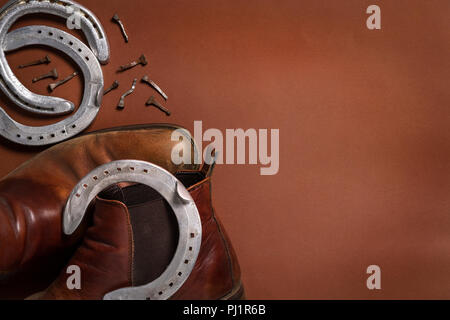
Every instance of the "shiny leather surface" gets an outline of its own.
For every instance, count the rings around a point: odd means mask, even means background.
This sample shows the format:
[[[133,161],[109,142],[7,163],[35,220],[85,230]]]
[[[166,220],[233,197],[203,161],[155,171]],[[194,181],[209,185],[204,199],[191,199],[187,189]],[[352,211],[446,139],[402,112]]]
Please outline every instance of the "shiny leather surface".
[[[198,259],[190,276],[185,283],[175,294],[172,299],[193,299],[197,300],[208,299],[219,299],[230,293],[235,286],[239,285],[241,276],[238,261],[231,243],[229,239],[224,235],[224,229],[215,213],[212,205],[211,192],[211,180],[208,178],[187,189],[189,190],[196,204],[201,217],[203,233],[202,238],[202,244]]]
[[[88,228],[85,234],[82,245],[78,249],[67,266],[75,265],[80,267],[81,290],[67,288],[67,280],[72,275],[66,273],[67,268],[63,268],[60,275],[45,292],[40,298],[44,300],[73,300],[82,299],[86,300],[101,299],[106,292],[131,285],[132,271],[133,238],[131,231],[130,218],[126,206],[118,201],[97,198],[93,218],[93,225]]]
[[[61,213],[68,196],[72,189],[79,180],[94,168],[102,164],[119,159],[134,159],[150,161],[172,172],[182,169],[193,169],[191,165],[174,165],[170,159],[172,147],[179,142],[172,142],[170,138],[172,131],[178,127],[167,125],[149,125],[111,130],[86,135],[55,146],[41,153],[31,160],[25,163],[0,181],[0,270],[5,278],[10,272],[19,270],[31,264],[40,257],[52,255],[74,244],[81,236],[83,228],[76,235],[69,237],[63,236],[61,228]],[[52,258],[47,263],[53,263]]]

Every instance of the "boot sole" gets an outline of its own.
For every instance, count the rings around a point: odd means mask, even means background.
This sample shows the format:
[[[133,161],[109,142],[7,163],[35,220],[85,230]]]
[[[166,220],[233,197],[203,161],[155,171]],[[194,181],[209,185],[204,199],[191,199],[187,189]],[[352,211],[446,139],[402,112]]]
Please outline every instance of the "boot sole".
[[[227,295],[221,298],[220,300],[246,300],[244,287],[241,282],[239,285],[235,286],[231,292]],[[44,291],[42,291],[34,294],[24,299],[27,300],[39,300],[40,296],[44,294]]]
[[[219,299],[222,300],[244,300],[246,299],[245,294],[245,290],[243,285],[240,281],[240,283],[234,287],[230,293]]]

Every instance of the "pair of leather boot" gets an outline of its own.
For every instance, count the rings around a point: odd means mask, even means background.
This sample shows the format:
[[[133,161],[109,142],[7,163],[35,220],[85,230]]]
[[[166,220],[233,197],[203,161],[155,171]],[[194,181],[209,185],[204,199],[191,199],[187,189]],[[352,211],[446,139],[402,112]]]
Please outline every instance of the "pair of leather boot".
[[[62,213],[68,198],[76,184],[87,174],[99,166],[116,160],[131,159],[147,161],[163,168],[175,176],[188,190],[198,210],[202,224],[202,238],[200,250],[190,275],[181,287],[172,295],[170,299],[235,299],[244,298],[238,261],[229,239],[213,208],[211,198],[211,167],[192,164],[175,165],[171,160],[172,149],[176,144],[189,143],[185,148],[191,148],[192,160],[197,152],[194,141],[186,130],[186,138],[180,142],[171,140],[172,131],[180,128],[176,126],[159,124],[117,128],[91,133],[52,147],[25,163],[0,181],[0,297],[5,298],[19,298],[43,289],[48,288],[30,297],[34,299],[101,299],[109,292],[126,287],[137,287],[150,283],[159,277],[171,262],[178,243],[178,225],[172,209],[160,194],[146,185],[120,183],[109,187],[98,195],[89,208],[82,223],[72,235],[66,237],[62,230]],[[72,265],[79,269],[81,286],[73,288],[68,285],[71,275],[68,271]]]

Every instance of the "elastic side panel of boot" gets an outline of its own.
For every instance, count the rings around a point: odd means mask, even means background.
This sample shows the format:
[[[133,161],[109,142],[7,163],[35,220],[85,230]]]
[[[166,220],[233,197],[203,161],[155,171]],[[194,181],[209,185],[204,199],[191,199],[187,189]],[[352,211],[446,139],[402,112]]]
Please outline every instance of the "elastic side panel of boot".
[[[179,235],[178,224],[174,213],[167,202],[156,191],[149,187],[144,185],[139,184],[123,188],[124,199],[130,214],[130,220],[132,225],[134,245],[133,270],[133,285],[137,286],[146,284],[154,280],[160,276],[171,262],[177,247]]]
[[[181,172],[177,172],[175,176],[182,182],[186,189],[193,185],[205,179],[205,175],[202,172],[198,171],[179,171]]]
[[[138,286],[146,284],[158,278],[165,270],[170,263],[175,253],[179,237],[178,223],[175,215],[169,204],[160,194],[150,187],[142,184],[136,184],[123,188],[115,185],[102,192],[101,196],[106,199],[122,201],[127,207],[130,215],[130,220],[132,227],[134,245],[133,260],[133,286]],[[176,174],[177,177],[187,188],[205,178],[201,172],[196,171],[190,171],[186,172],[181,172]]]

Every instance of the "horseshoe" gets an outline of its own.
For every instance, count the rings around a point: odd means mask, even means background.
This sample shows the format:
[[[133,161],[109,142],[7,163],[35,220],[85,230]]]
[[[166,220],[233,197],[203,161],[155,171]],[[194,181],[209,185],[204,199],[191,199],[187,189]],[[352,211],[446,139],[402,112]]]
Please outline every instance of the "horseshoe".
[[[93,52],[82,42],[75,37],[61,30],[55,28],[44,26],[27,26],[10,32],[4,40],[3,45],[6,51],[14,50],[26,46],[39,44],[49,46],[55,48],[64,52],[78,64],[82,71],[85,85],[83,98],[80,106],[75,114],[59,122],[50,125],[37,127],[25,126],[15,121],[0,107],[0,135],[16,143],[26,145],[44,145],[56,143],[67,139],[79,133],[88,127],[95,118],[99,110],[103,93],[103,75],[100,65]],[[0,77],[0,84],[2,80]]]
[[[201,244],[202,228],[199,213],[194,201],[182,183],[174,176],[163,168],[148,162],[135,160],[118,160],[103,165],[93,170],[77,184],[70,195],[65,207],[63,215],[63,229],[65,234],[72,234],[80,224],[88,206],[98,193],[110,185],[125,181],[144,184],[151,187],[162,195],[172,208],[178,221],[179,233],[179,239],[176,251],[172,261],[160,277],[149,283],[142,286],[122,288],[108,293],[104,296],[104,300],[123,300],[130,299],[135,300],[146,299],[157,300],[166,299],[173,295],[183,284],[189,276],[197,259]]]
[[[92,51],[101,63],[107,63],[109,59],[109,45],[104,31],[100,23],[93,13],[84,7],[73,1],[68,0],[58,1],[18,0],[10,0],[0,11],[0,40],[3,51],[0,49],[0,89],[17,105],[25,110],[35,113],[50,115],[61,115],[69,113],[74,110],[74,106],[72,102],[60,98],[40,95],[34,93],[28,90],[16,77],[9,66],[5,56],[4,51],[11,51],[5,46],[5,42],[10,42],[14,39],[7,35],[8,30],[17,20],[23,16],[34,13],[46,13],[55,15],[68,19],[75,11],[80,13],[80,27],[86,37]],[[74,10],[69,13],[68,7]]]
[[[20,18],[26,15],[36,13],[45,13],[55,15],[67,19],[73,14],[68,12],[68,7],[72,7],[76,11],[80,12],[80,26],[85,36],[92,51],[102,64],[109,62],[109,46],[105,32],[98,18],[88,9],[74,1],[70,0],[62,0],[54,1],[46,0],[9,0],[0,11],[0,39],[3,39],[5,35],[13,24]]]

